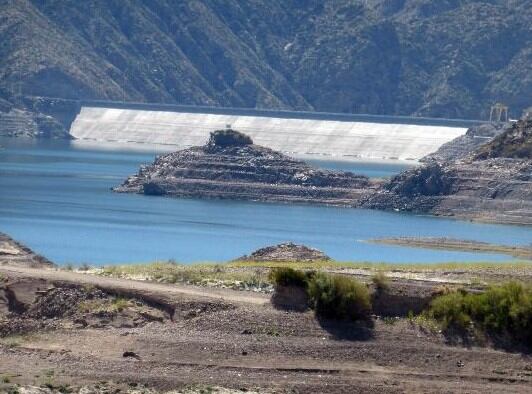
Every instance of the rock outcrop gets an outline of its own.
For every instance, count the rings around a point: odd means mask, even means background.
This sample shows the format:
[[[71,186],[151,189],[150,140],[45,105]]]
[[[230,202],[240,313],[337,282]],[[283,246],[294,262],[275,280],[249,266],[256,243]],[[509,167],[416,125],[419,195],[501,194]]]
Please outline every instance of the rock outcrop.
[[[236,260],[243,261],[282,261],[287,262],[291,261],[298,262],[323,261],[331,260],[331,258],[321,251],[317,249],[297,244],[291,242],[287,242],[272,246],[265,247],[257,250],[250,254],[242,257]]]
[[[44,329],[48,330],[70,328],[132,328],[141,326],[154,321],[162,322],[170,318],[167,312],[149,304],[142,299],[121,297],[104,291],[95,287],[77,285],[72,283],[51,282],[41,279],[17,278],[7,278],[0,286],[0,337],[24,334]]]
[[[469,128],[465,135],[460,136],[451,141],[444,144],[436,151],[420,159],[421,162],[427,163],[431,161],[441,162],[458,160],[466,157],[480,147],[490,141],[505,130],[508,124],[498,123],[487,123]]]
[[[482,146],[464,159],[455,161],[433,162],[421,167],[408,170],[394,177],[377,193],[367,196],[362,205],[369,208],[388,209],[461,217],[477,220],[505,223],[532,224],[532,166],[530,138],[532,127],[532,121],[519,121],[486,145]]]
[[[14,240],[7,235],[0,232],[0,265],[4,265],[6,264],[37,268],[48,267],[53,267],[56,265],[44,257],[35,253],[29,248]]]
[[[513,124],[510,128],[503,133],[499,135],[491,141],[478,149],[474,156],[475,160],[480,160],[492,158],[532,159],[532,120],[523,120]]]
[[[206,145],[187,149],[157,157],[152,165],[141,167],[137,175],[132,176],[113,190],[119,192],[129,192],[176,197],[183,197],[311,203],[347,206],[356,206],[360,198],[372,185],[367,177],[345,172],[321,170],[268,148],[253,144],[249,137],[232,129],[212,132],[209,141]]]
[[[54,118],[45,114],[13,108],[6,112],[0,111],[0,137],[15,137],[38,138],[63,139],[70,139],[72,138],[65,128]]]

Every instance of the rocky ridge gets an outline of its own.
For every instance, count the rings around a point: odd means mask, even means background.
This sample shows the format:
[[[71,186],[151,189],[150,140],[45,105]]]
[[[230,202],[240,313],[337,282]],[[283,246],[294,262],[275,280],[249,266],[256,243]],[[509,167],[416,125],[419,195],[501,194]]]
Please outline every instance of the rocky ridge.
[[[532,128],[532,121],[520,120],[497,137],[461,160],[451,161],[432,161],[423,166],[408,170],[394,177],[382,187],[378,193],[367,196],[362,205],[369,208],[408,211],[448,216],[454,216],[484,221],[532,225],[532,152],[530,148],[530,135]]]
[[[54,139],[70,139],[72,138],[64,126],[53,117],[42,113],[13,108],[6,112],[0,111],[0,136],[7,137],[49,138]]]
[[[237,261],[252,261],[265,262],[269,261],[298,262],[325,261],[331,260],[331,258],[321,251],[317,249],[308,247],[304,245],[296,244],[292,242],[287,242],[276,245],[264,247],[257,250],[250,254],[237,259]]]
[[[528,120],[523,120],[515,123],[503,133],[497,136],[491,141],[479,148],[475,154],[473,159],[482,160],[492,158],[508,158],[530,160],[532,159],[532,119]]]
[[[311,203],[347,206],[354,206],[362,194],[373,187],[368,178],[347,172],[321,170],[313,167],[300,160],[294,159],[265,147],[254,145],[250,138],[231,129],[214,131],[206,145],[187,149],[157,157],[153,164],[141,167],[138,174],[131,176],[121,185],[112,190],[119,192],[129,192],[176,197],[185,197]]]
[[[36,253],[26,246],[14,240],[6,234],[0,232],[0,265],[5,265],[5,264],[29,267],[44,268],[50,268],[55,266],[55,264],[44,257]]]

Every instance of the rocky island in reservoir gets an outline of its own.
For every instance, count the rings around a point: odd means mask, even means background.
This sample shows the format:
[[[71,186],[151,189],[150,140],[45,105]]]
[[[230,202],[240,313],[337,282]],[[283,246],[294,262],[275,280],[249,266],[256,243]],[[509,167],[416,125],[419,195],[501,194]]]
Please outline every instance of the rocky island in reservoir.
[[[324,170],[313,167],[304,162],[265,147],[255,145],[249,136],[231,129],[213,131],[206,145],[182,150],[157,157],[153,164],[141,167],[138,174],[131,176],[121,185],[112,190],[119,192],[126,192],[175,197],[226,199],[325,204],[343,206],[356,206],[362,195],[370,188],[374,188],[368,177],[347,172]]]

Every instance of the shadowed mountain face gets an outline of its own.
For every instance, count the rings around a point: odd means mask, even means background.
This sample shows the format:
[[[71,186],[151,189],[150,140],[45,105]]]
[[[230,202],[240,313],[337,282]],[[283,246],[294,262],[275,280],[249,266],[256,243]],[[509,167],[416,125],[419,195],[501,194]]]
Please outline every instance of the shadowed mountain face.
[[[532,101],[532,12],[529,0],[484,0],[396,0],[357,1],[349,0],[272,0],[268,1],[202,0],[104,1],[0,0],[0,111],[18,95],[70,98],[87,98],[265,108],[286,108],[324,111],[476,118],[485,117],[489,104],[496,100],[508,103],[515,116]]]

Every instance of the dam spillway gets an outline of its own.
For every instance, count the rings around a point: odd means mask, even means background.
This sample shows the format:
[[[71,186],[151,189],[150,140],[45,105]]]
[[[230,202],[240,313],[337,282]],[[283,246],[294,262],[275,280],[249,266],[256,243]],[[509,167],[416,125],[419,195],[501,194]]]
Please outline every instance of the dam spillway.
[[[178,149],[205,144],[211,131],[224,128],[228,125],[251,136],[255,143],[293,155],[314,155],[333,160],[417,160],[436,150],[443,144],[465,133],[467,126],[466,122],[427,120],[420,118],[384,117],[367,115],[353,116],[338,114],[301,113],[280,111],[236,110],[215,109],[202,111],[201,107],[195,108],[168,109],[163,106],[159,108],[108,108],[98,105],[83,105],[71,126],[70,134],[77,139],[86,141],[146,144],[174,146]]]

